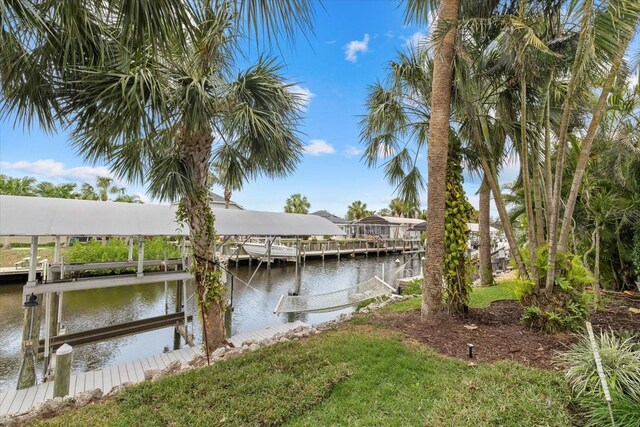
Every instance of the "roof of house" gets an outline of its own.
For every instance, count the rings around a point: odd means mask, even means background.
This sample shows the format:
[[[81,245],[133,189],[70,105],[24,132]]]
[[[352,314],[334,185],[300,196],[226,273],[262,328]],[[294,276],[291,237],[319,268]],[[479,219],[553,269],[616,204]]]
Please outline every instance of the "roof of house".
[[[190,231],[176,222],[176,207],[172,205],[139,204],[35,197],[10,196],[2,195],[0,199],[0,236],[165,236],[188,235]],[[343,231],[329,221],[318,216],[232,209],[222,209],[214,207],[216,233],[221,235],[252,236],[344,235]]]
[[[223,204],[226,202],[225,201],[224,197],[212,192],[210,193],[211,197],[212,203],[217,204]],[[230,200],[230,207],[231,205],[235,206],[240,209],[245,209],[241,205],[236,202],[232,200]]]
[[[350,222],[349,221],[343,218],[337,216],[325,210],[320,210],[310,214],[310,215],[314,215],[322,217],[330,221],[335,224],[347,224]]]

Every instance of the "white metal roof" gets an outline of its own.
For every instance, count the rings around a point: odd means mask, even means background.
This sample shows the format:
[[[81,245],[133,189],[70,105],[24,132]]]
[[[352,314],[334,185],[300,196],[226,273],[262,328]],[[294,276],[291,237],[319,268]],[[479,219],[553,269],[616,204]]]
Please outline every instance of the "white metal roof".
[[[175,206],[167,205],[138,204],[35,197],[25,197],[0,195],[0,236],[164,236],[189,235],[188,227],[181,228],[175,220]],[[313,215],[302,215],[273,212],[227,209],[212,209],[216,217],[215,226],[218,235],[259,236],[337,235],[344,235],[343,231],[326,219]]]
[[[408,218],[388,216],[380,216],[374,215],[362,219],[359,223],[368,224],[378,224],[401,225],[416,225],[425,222],[424,220],[420,219],[412,218]]]

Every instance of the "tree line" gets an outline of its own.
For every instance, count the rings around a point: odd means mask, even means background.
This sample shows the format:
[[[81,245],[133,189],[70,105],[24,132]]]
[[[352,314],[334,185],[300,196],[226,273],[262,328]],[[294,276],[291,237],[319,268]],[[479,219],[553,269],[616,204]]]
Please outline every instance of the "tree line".
[[[15,178],[0,174],[0,195],[31,196],[70,199],[111,201],[129,203],[143,203],[137,195],[126,194],[126,188],[115,185],[112,178],[104,177],[97,177],[95,186],[85,182],[81,184],[79,189],[77,183],[69,183],[55,184],[51,182],[45,181],[38,182],[36,178],[30,177]]]

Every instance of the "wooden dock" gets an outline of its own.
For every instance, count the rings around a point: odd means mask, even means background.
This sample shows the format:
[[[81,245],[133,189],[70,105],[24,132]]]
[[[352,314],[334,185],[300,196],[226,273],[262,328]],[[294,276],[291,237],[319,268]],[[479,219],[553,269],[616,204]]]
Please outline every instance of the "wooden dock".
[[[144,381],[144,371],[150,369],[162,369],[175,360],[188,362],[201,353],[198,347],[186,347],[181,349],[111,366],[96,370],[77,374],[71,376],[69,394],[73,396],[84,391],[100,388],[106,394],[116,386],[126,383],[136,383]],[[53,397],[53,388],[54,382],[48,382],[20,390],[11,390],[0,393],[0,415],[20,413],[28,410],[37,404]],[[245,341],[252,339],[259,341],[273,337],[276,333],[286,332],[301,326],[309,326],[301,321],[291,323],[281,324],[233,336],[228,340],[238,347]]]

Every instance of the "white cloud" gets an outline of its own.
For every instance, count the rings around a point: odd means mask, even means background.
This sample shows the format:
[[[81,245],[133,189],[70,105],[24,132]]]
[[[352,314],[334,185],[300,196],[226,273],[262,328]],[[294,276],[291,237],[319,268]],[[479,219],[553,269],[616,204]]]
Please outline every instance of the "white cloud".
[[[353,146],[349,145],[344,151],[344,155],[348,157],[353,157],[362,154],[363,150],[360,148]]]
[[[326,41],[325,44],[329,45],[334,44],[338,41],[336,40],[328,40],[330,41]]]
[[[356,40],[351,41],[345,45],[344,49],[345,51],[345,60],[355,63],[357,60],[357,53],[366,53],[368,50],[368,45],[370,38],[369,34],[364,34],[364,37],[362,41]]]
[[[388,38],[394,38],[394,32],[392,30],[388,30],[388,31],[384,33],[384,36]]]
[[[324,140],[320,139],[313,139],[305,148],[305,152],[309,154],[317,156],[324,154],[331,154],[335,152],[335,148]]]
[[[417,31],[405,40],[405,43],[407,47],[411,49],[415,49],[422,48],[424,45],[426,41],[424,38],[426,35],[425,33],[418,31]]]
[[[311,99],[316,95],[307,88],[305,88],[297,84],[295,84],[289,87],[289,91],[294,94],[297,95],[300,102],[300,107],[303,111],[307,111],[309,105],[311,101]]]
[[[21,171],[32,174],[40,175],[44,177],[60,177],[72,180],[86,182],[94,182],[97,176],[114,178],[113,174],[105,166],[97,167],[93,167],[83,166],[70,168],[66,168],[64,164],[50,159],[43,159],[34,161],[0,162],[0,169],[13,170]]]
[[[395,150],[393,147],[382,145],[381,144],[378,148],[378,157],[383,158],[391,157],[395,154]]]

